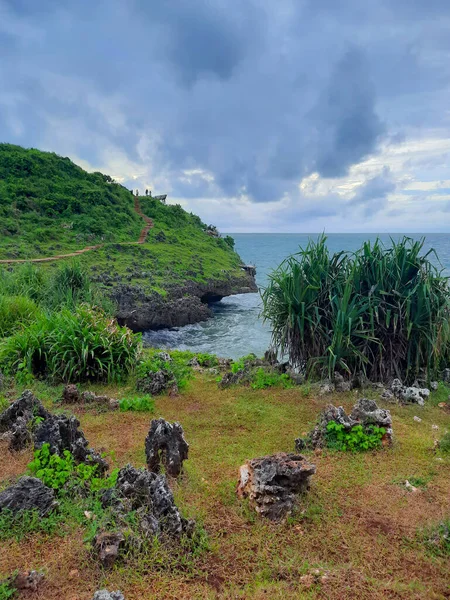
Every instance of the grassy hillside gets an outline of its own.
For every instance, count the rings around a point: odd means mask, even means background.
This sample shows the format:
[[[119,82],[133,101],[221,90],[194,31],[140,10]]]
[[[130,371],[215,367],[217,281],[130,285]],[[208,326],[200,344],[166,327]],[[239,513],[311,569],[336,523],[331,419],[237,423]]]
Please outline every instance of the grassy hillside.
[[[52,153],[6,144],[0,144],[0,258],[35,258],[81,248],[87,245],[104,241],[137,239],[143,222],[133,210],[133,198],[129,190],[114,182],[109,176],[98,173],[88,173],[69,160]]]
[[[182,285],[188,281],[199,283],[245,277],[239,266],[242,259],[233,251],[231,238],[222,238],[208,235],[206,225],[196,216],[185,211],[178,205],[165,205],[150,197],[140,197],[141,210],[153,219],[154,225],[144,244],[135,244],[145,223],[134,210],[134,200],[129,190],[116,183],[107,175],[86,172],[68,159],[54,154],[7,144],[0,144],[0,259],[33,259],[64,254],[92,245],[102,244],[100,248],[82,255],[79,259],[93,277],[108,287],[121,283],[139,287],[146,294],[154,292],[165,295],[168,287]],[[42,264],[42,268],[54,270],[66,260]]]

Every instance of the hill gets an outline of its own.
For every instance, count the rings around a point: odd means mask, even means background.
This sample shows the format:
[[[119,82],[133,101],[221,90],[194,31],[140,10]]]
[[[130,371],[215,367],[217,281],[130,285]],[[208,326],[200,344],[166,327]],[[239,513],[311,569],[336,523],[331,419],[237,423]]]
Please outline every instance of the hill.
[[[135,209],[135,199],[131,192],[102,173],[88,173],[68,159],[52,153],[0,143],[0,260],[30,260],[65,255],[90,246],[97,246],[78,258],[92,277],[117,304],[117,315],[121,321],[136,329],[182,325],[204,319],[211,315],[206,302],[232,294],[256,291],[255,279],[242,270],[240,257],[234,252],[232,238],[219,236],[214,228],[207,227],[198,216],[188,213],[178,205],[166,205],[151,197],[141,197],[136,200],[143,214],[153,219],[153,226],[142,243],[137,243],[145,223],[142,217]],[[63,260],[42,263],[42,268],[52,269]]]
[[[142,226],[142,221],[134,211],[131,192],[113,181],[111,177],[98,172],[88,173],[71,161],[55,154],[8,144],[0,144],[0,248],[1,258],[33,258],[80,248],[93,242],[136,239]]]

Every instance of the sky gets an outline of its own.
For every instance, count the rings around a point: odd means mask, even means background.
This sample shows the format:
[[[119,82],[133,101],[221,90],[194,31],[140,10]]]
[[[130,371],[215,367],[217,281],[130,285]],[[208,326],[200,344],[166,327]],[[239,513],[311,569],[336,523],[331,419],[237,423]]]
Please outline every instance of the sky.
[[[109,174],[126,187],[162,194],[225,232],[450,232],[450,0],[75,0],[0,0],[0,141],[57,152],[85,168]]]

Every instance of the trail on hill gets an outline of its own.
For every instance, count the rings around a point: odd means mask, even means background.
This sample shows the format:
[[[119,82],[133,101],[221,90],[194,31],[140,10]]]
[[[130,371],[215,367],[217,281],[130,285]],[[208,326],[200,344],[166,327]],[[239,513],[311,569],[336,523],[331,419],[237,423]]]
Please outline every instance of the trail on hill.
[[[0,260],[0,264],[25,263],[30,262],[34,263],[54,261],[77,256],[100,248],[105,245],[103,243],[84,248],[67,254],[61,254],[48,257],[29,259],[4,259]],[[141,230],[139,238],[137,242],[124,242],[127,244],[141,244],[145,243],[148,234],[150,230],[154,225],[152,219],[145,215],[140,208],[139,198],[135,195],[134,200],[134,210],[144,221],[146,223],[145,227]]]

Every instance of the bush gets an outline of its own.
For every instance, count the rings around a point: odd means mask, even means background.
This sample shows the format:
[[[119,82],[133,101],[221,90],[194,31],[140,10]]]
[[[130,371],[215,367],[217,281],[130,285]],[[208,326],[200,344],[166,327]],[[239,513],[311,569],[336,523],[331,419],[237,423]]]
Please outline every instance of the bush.
[[[4,582],[0,582],[0,600],[7,600],[14,597],[15,596],[17,591],[12,585],[9,581],[2,581]]]
[[[99,381],[109,381],[120,380],[132,371],[140,353],[140,336],[134,334],[125,327],[120,327],[115,320],[107,317],[102,311],[93,309],[85,305],[81,305],[72,312],[68,308],[49,316],[43,315],[28,327],[5,340],[0,352],[1,361],[11,373],[23,373],[56,381],[70,382]]]
[[[149,396],[140,397],[124,398],[119,401],[119,407],[120,411],[153,412],[154,410],[154,400]]]
[[[287,389],[293,387],[293,382],[289,375],[285,373],[283,374],[278,373],[272,370],[266,370],[260,366],[252,376],[252,380],[251,387],[254,389],[264,389],[269,387],[280,386]]]
[[[383,437],[386,431],[385,428],[369,425],[365,427],[358,425],[353,426],[348,432],[343,425],[334,421],[330,421],[327,425],[326,437],[327,447],[335,450],[344,451],[364,451],[381,447]]]
[[[335,370],[352,375],[364,373],[373,381],[386,380],[397,376],[411,382],[425,368],[429,377],[434,376],[449,358],[450,322],[450,296],[447,280],[429,260],[429,253],[422,255],[424,241],[414,241],[406,237],[386,249],[379,240],[365,243],[361,249],[353,254],[341,252],[331,256],[326,246],[326,239],[323,235],[317,242],[310,242],[306,248],[288,259],[270,275],[269,285],[263,293],[263,317],[272,325],[272,343],[282,354],[286,353],[292,363],[331,378]]]
[[[34,301],[29,298],[21,296],[0,296],[0,337],[6,337],[11,335],[20,328],[29,324],[35,320],[39,314],[40,310]]]
[[[172,360],[164,360],[164,353],[157,350],[147,351],[147,357],[139,363],[136,370],[137,376],[137,388],[142,391],[147,392],[147,378],[151,383],[154,379],[148,375],[162,370],[166,384],[165,387],[168,388],[172,383],[176,383],[179,389],[183,389],[187,384],[188,380],[192,378],[192,368],[187,365],[185,353],[173,352],[170,356]]]

